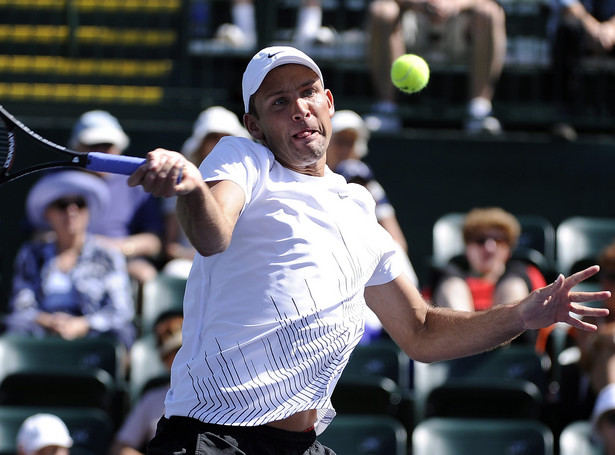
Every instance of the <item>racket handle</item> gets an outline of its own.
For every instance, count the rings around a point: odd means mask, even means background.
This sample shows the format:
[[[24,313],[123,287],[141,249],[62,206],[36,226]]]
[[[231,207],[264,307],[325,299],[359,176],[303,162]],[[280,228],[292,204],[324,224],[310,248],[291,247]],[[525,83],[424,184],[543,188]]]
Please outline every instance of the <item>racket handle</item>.
[[[108,172],[117,174],[130,175],[140,166],[147,161],[143,158],[121,155],[116,155],[98,152],[90,152],[88,156],[86,167],[89,170],[101,172]]]
[[[123,155],[116,155],[98,152],[92,152],[88,153],[86,169],[94,171],[114,173],[117,174],[130,175],[139,167],[146,162],[147,159]],[[180,172],[177,179],[177,183],[180,183],[182,179],[182,173]]]

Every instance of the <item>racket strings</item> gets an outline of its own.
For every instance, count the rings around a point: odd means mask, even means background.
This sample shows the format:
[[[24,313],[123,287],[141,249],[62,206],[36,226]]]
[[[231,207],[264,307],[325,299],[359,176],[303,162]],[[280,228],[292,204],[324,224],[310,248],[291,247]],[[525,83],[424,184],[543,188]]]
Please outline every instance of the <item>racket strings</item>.
[[[0,170],[6,173],[12,164],[14,157],[14,141],[13,132],[9,130],[4,122],[0,122]]]

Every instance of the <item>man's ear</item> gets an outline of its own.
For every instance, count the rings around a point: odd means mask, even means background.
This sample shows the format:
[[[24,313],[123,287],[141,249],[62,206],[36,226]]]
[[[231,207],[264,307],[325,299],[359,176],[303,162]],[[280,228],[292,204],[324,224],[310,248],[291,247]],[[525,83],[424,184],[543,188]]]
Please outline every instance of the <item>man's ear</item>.
[[[326,88],[325,93],[325,94],[327,98],[329,107],[329,112],[332,118],[333,114],[334,116],[335,110],[334,99],[331,90],[327,89]]]
[[[258,120],[254,115],[249,113],[245,113],[243,119],[246,130],[257,140],[261,141],[264,137],[261,129],[260,128],[260,124]]]

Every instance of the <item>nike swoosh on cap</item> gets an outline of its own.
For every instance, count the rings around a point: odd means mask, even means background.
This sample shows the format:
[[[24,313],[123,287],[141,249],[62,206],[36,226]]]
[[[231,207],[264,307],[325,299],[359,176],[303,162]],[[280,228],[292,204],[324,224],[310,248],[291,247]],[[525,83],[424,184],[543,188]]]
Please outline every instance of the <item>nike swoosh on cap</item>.
[[[273,53],[269,53],[267,57],[269,58],[273,58],[274,56],[279,54],[283,52],[284,51],[278,51],[278,52],[271,54]]]

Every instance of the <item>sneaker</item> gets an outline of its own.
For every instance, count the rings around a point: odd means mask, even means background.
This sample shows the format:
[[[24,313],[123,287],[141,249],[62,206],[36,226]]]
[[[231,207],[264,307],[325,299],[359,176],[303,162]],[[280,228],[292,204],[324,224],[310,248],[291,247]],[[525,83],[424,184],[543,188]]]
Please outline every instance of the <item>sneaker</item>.
[[[572,125],[568,123],[562,122],[554,125],[551,129],[551,134],[555,140],[568,142],[572,142],[576,141],[578,136],[576,130]]]
[[[253,49],[256,45],[256,38],[248,35],[239,27],[237,25],[229,23],[225,23],[218,28],[215,34],[214,39],[223,43],[239,49]]]
[[[399,132],[402,128],[402,123],[400,118],[393,113],[374,112],[365,116],[364,120],[369,130],[373,132]]]
[[[464,128],[467,133],[474,134],[485,133],[493,135],[497,135],[502,132],[502,128],[500,123],[498,119],[491,115],[489,115],[482,117],[477,117],[471,116],[467,119],[465,123]]]

